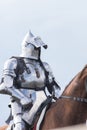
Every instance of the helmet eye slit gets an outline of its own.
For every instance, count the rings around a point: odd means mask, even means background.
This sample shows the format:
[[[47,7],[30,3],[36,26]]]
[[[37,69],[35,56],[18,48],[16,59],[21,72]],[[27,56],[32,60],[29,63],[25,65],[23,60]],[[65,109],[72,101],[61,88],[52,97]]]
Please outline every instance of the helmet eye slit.
[[[30,44],[32,43],[28,43],[26,40],[25,48],[26,47]]]

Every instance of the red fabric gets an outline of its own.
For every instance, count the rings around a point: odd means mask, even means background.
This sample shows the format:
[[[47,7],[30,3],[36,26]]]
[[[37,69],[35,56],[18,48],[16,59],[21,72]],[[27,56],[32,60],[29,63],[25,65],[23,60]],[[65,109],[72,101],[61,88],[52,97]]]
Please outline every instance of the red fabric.
[[[36,130],[36,125],[35,123],[33,130]]]

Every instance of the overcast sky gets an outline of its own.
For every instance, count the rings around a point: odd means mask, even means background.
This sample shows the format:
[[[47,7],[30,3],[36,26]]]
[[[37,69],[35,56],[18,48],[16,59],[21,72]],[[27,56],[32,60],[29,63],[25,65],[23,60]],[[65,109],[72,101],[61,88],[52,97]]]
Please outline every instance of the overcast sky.
[[[47,50],[42,49],[42,60],[48,62],[50,65],[56,79],[59,83],[63,90],[65,87],[76,74],[84,67],[87,62],[87,0],[3,0],[1,1],[0,2],[0,54],[0,77],[1,79],[3,68],[4,62],[9,58],[14,55],[16,56],[21,54],[21,43],[26,33],[30,30],[31,30],[34,35],[37,36],[37,35],[41,36],[42,40],[49,45]],[[8,104],[10,100],[9,101],[9,96],[1,95],[0,96],[0,125],[4,124],[4,123],[6,119],[9,115],[9,111]]]

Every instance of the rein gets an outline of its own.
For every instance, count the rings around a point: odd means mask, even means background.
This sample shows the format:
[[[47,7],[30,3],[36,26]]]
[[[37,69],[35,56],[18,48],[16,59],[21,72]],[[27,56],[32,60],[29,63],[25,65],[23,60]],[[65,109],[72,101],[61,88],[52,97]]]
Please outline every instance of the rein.
[[[68,96],[63,96],[63,95],[58,98],[63,99],[61,98],[65,99],[69,99],[79,102],[83,103],[87,103],[87,99],[85,98],[76,97]]]

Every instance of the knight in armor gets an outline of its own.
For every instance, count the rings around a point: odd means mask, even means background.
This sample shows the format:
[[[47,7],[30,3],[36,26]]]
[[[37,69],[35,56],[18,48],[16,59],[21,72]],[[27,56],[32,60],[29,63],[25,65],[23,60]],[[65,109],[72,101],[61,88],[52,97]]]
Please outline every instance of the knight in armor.
[[[13,130],[25,130],[25,127],[26,123],[30,125],[31,125],[35,114],[42,102],[46,100],[48,95],[53,95],[58,98],[59,90],[60,89],[57,83],[56,82],[52,72],[48,63],[44,62],[42,62],[40,58],[41,52],[41,47],[45,48],[46,50],[47,46],[43,41],[42,41],[40,37],[36,37],[30,32],[28,32],[24,39],[22,43],[22,54],[18,57],[16,57],[14,56],[7,60],[5,63],[3,71],[2,81],[0,85],[0,93],[3,94],[7,94],[11,96],[11,100],[10,104],[12,116],[12,121],[14,125],[13,126]],[[11,130],[10,124],[9,126],[7,129],[7,130]],[[39,95],[37,97],[37,91],[39,91]],[[46,87],[48,91],[45,91]]]

